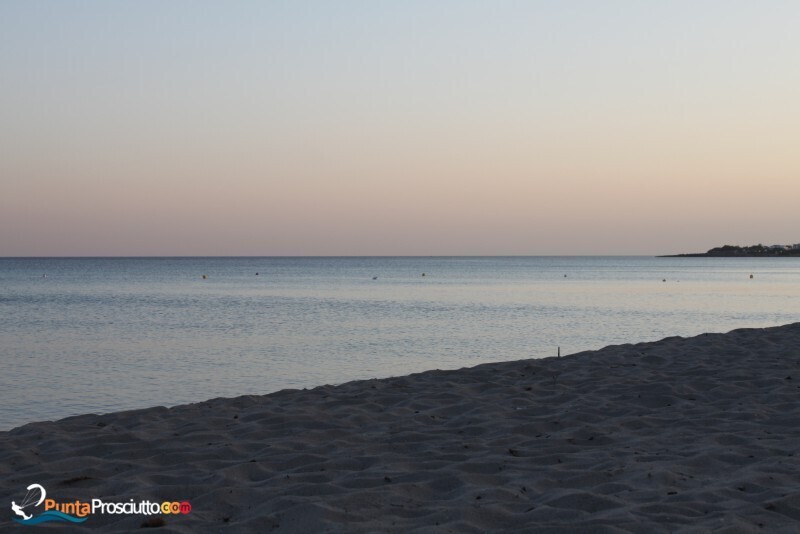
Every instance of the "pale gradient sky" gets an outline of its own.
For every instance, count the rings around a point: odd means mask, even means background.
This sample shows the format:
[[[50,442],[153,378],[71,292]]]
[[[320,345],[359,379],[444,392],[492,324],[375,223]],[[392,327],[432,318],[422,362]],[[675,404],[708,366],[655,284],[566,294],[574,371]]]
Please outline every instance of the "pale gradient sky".
[[[214,2],[192,1],[5,1],[0,3],[0,256],[141,255],[339,255],[652,254],[702,251],[721,244],[798,243],[800,237],[800,1],[418,1]]]

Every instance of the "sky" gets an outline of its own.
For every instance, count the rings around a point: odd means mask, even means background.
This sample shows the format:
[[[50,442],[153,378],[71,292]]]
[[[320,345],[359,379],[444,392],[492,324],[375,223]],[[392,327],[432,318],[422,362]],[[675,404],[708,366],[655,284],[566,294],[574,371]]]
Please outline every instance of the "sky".
[[[361,255],[564,255],[663,254],[704,251],[718,245],[800,243],[800,2],[719,0],[493,1],[450,0],[232,1],[7,1],[0,2],[0,256]]]

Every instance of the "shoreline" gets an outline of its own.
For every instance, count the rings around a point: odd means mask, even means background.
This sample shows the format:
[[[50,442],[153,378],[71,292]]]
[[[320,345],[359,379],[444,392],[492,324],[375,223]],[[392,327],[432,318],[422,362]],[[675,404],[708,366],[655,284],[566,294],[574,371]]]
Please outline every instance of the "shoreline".
[[[7,501],[22,499],[29,483],[46,486],[48,497],[61,501],[117,500],[189,501],[192,513],[160,516],[168,533],[232,529],[286,532],[335,531],[478,531],[529,529],[545,532],[591,528],[601,532],[624,532],[694,530],[795,532],[800,518],[800,322],[783,326],[614,346],[565,356],[487,364],[450,371],[429,371],[406,376],[358,381],[306,390],[285,390],[266,395],[223,398],[169,408],[160,407],[31,423],[0,433],[0,478]],[[70,530],[128,531],[149,519],[140,515],[90,515],[83,525],[70,525]],[[2,525],[12,526],[9,509]]]

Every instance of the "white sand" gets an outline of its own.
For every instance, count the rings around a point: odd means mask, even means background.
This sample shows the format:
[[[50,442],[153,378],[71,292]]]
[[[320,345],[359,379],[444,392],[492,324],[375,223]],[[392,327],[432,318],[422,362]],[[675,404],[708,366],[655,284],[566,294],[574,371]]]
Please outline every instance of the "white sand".
[[[0,528],[31,529],[10,522],[10,500],[24,495],[27,484],[40,482],[56,500],[190,500],[194,509],[190,515],[166,516],[161,532],[210,532],[225,530],[268,532],[376,531],[477,532],[506,530],[538,532],[800,532],[800,325],[667,339],[655,343],[615,346],[565,357],[491,364],[455,371],[433,371],[404,377],[348,383],[340,386],[210,401],[168,409],[157,408],[31,424],[0,434],[0,479],[5,510]],[[94,516],[84,524],[86,531],[121,531],[140,528],[142,516]],[[62,524],[49,529],[79,530]]]

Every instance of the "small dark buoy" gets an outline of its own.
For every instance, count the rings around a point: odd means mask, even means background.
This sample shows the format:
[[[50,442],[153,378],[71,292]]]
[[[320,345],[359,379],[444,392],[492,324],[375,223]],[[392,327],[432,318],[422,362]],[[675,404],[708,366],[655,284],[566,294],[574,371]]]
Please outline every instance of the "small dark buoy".
[[[420,275],[423,277],[427,276],[426,275],[424,272]]]
[[[372,279],[373,280],[377,280],[378,278],[377,276],[373,276]]]
[[[564,274],[564,278],[567,278],[567,274]]]
[[[662,282],[666,282],[666,279],[663,279]]]
[[[259,272],[257,272],[256,271],[255,276],[259,276]]]
[[[207,275],[203,274],[202,277],[202,279],[206,279],[208,278]]]
[[[752,279],[754,278],[753,274],[751,274],[750,273],[749,278]]]

